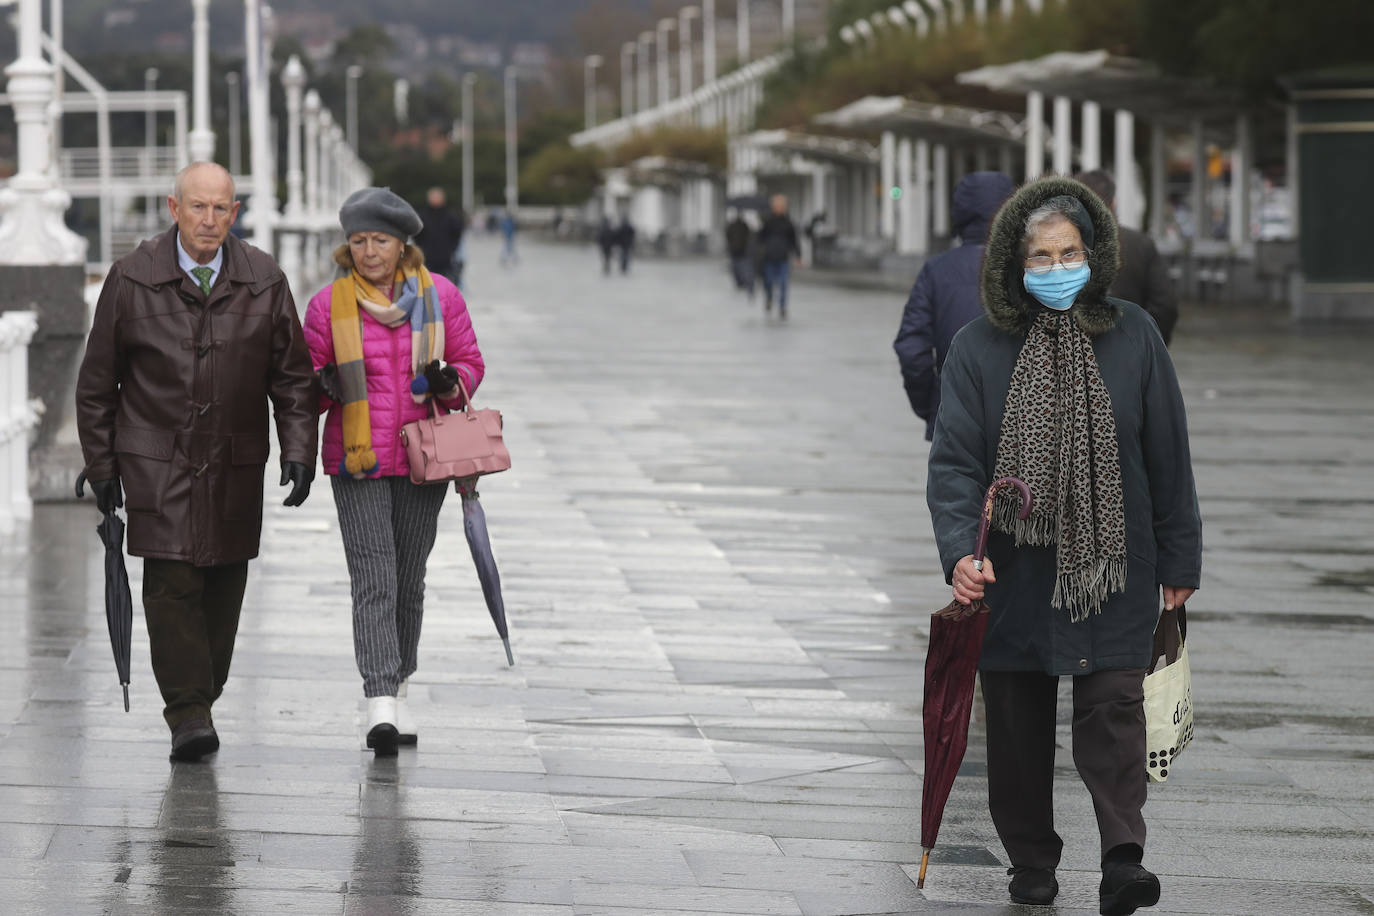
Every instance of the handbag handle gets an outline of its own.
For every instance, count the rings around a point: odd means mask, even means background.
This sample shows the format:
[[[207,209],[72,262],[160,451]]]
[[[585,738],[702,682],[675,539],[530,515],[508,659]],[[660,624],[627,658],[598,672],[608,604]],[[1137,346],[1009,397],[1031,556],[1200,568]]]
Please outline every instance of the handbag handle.
[[[1186,645],[1186,605],[1179,605],[1175,610],[1163,612],[1154,633],[1151,663],[1147,673],[1153,673],[1161,655],[1166,659],[1166,665],[1172,664],[1177,660],[1181,647]],[[1176,615],[1173,619],[1169,615]]]
[[[466,419],[472,420],[476,417],[469,411],[472,401],[463,379],[462,373],[458,370],[458,387],[464,401],[457,411],[466,415]],[[444,415],[440,414],[437,408],[438,397],[430,396],[429,402],[431,417],[436,424],[442,425]]]

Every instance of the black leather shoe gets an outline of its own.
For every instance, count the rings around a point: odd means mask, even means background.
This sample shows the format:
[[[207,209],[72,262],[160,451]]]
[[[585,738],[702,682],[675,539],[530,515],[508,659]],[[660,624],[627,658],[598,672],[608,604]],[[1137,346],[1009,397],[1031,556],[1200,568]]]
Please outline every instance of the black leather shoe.
[[[1103,876],[1100,887],[1100,913],[1104,916],[1128,916],[1143,906],[1152,906],[1158,903],[1161,893],[1160,884],[1156,876],[1137,863],[1107,863],[1103,869]]]
[[[1059,888],[1053,870],[1022,867],[1009,868],[1007,873],[1013,876],[1009,884],[1009,893],[1013,901],[1017,903],[1041,906],[1049,906],[1057,896]]]
[[[205,719],[193,719],[178,724],[172,731],[172,749],[168,759],[183,762],[195,762],[207,755],[215,753],[219,749],[220,743],[215,729]]]

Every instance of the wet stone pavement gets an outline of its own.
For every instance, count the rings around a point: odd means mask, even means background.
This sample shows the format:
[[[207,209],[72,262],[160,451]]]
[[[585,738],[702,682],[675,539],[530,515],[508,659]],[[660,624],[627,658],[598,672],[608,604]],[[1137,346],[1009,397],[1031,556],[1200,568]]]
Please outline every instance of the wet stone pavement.
[[[501,273],[493,245],[475,245],[470,306],[490,370],[478,400],[503,409],[514,469],[482,487],[511,621],[516,667],[508,669],[482,602],[452,495],[431,564],[421,663],[412,691],[421,744],[388,761],[360,750],[362,696],[352,657],[348,584],[328,484],[318,484],[305,508],[286,510],[270,476],[262,558],[253,563],[233,675],[215,713],[224,749],[202,765],[170,764],[141,620],[136,620],[131,713],[124,713],[107,643],[93,505],[46,505],[0,552],[0,912],[19,914],[720,914],[1035,913],[1007,904],[1005,861],[985,809],[980,721],[952,797],[925,891],[915,889],[922,761],[920,687],[929,612],[946,601],[924,504],[925,444],[907,408],[890,348],[902,297],[799,285],[785,326],[734,296],[717,264],[641,262],[629,277],[601,278],[591,250],[527,245],[519,269]],[[1296,334],[1268,315],[1196,308],[1183,320],[1175,350],[1188,401],[1206,528],[1206,583],[1190,609],[1198,737],[1166,784],[1150,788],[1148,862],[1163,878],[1162,914],[1374,913],[1374,440],[1372,333]],[[1097,843],[1090,803],[1073,770],[1062,708],[1056,818],[1066,840],[1058,914],[1096,913]]]

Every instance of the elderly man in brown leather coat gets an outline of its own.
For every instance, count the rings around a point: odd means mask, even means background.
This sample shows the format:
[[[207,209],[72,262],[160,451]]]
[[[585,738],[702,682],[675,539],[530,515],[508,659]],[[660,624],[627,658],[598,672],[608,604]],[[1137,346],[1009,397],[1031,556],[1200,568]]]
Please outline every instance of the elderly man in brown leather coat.
[[[220,747],[210,711],[228,676],[250,559],[259,553],[265,468],[269,454],[269,404],[274,408],[282,463],[282,485],[293,484],[285,505],[299,506],[308,495],[317,453],[317,394],[310,360],[288,284],[272,257],[228,234],[238,210],[231,175],[217,164],[201,162],[181,170],[168,205],[176,225],[115,263],[104,283],[77,383],[77,420],[88,479],[102,511],[128,503],[128,553],[145,558],[143,592],[153,670],[166,705],[164,715],[172,733],[172,760],[196,760]]]

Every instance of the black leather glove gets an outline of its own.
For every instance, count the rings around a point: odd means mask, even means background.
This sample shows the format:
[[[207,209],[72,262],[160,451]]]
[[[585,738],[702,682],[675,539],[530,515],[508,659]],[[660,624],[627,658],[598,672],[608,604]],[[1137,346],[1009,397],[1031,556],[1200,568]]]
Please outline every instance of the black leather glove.
[[[455,392],[459,383],[458,370],[453,365],[443,364],[438,360],[434,360],[427,365],[423,372],[430,393],[442,397],[451,397]]]
[[[89,483],[93,494],[97,502],[98,509],[103,513],[108,513],[123,506],[123,496],[121,483],[117,476],[104,480],[89,480],[84,470],[78,476],[75,486],[76,497],[84,498],[84,484]]]
[[[315,471],[313,467],[308,467],[300,462],[283,462],[280,486],[286,486],[289,482],[292,486],[292,490],[283,502],[283,506],[294,507],[299,506],[305,502],[309,494]]]
[[[331,362],[326,364],[319,369],[317,373],[322,392],[333,401],[342,404],[344,400],[336,364]]]

